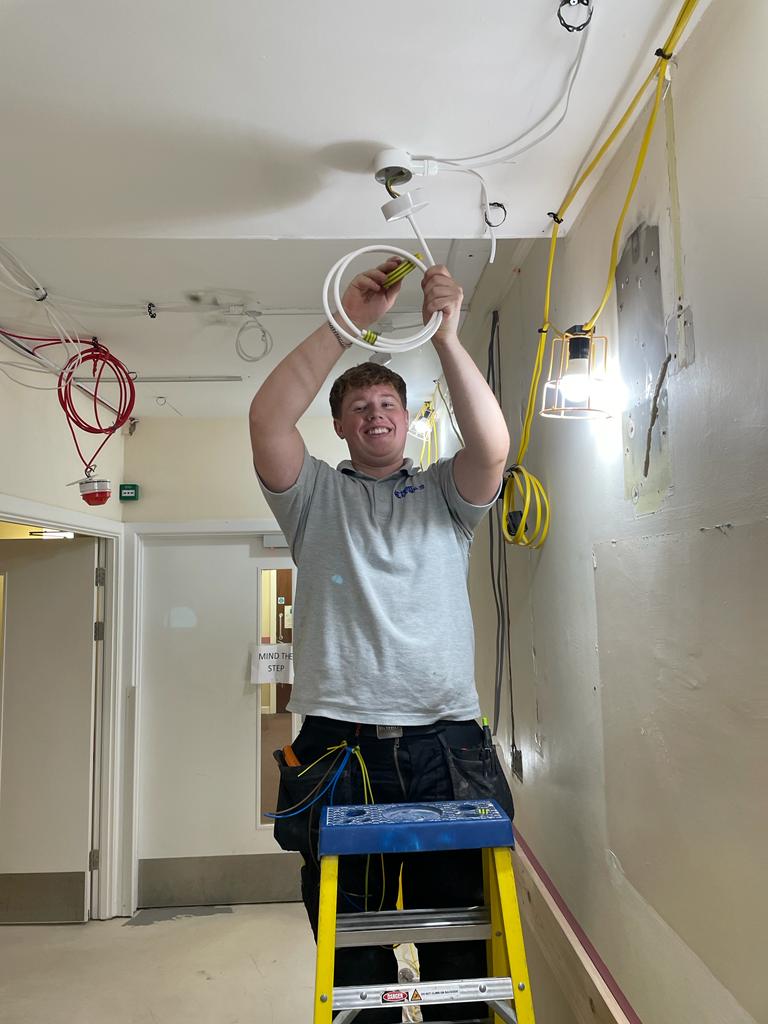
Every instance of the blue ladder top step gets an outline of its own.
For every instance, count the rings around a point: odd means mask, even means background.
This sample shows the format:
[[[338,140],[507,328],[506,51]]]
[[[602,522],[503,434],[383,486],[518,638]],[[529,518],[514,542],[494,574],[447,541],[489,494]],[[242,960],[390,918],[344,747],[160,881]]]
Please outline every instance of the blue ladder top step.
[[[335,806],[325,807],[321,815],[319,835],[320,856],[400,852],[418,852],[495,847],[515,847],[511,820],[494,800],[480,800],[427,802],[411,804],[382,804]]]

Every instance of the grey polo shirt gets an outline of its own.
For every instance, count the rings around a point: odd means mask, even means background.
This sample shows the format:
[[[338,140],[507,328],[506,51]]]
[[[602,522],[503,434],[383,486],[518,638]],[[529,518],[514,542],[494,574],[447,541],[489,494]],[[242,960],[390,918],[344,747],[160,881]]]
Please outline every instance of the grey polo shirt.
[[[379,724],[426,724],[441,719],[474,719],[480,712],[474,677],[474,635],[467,584],[469,550],[475,528],[492,504],[476,507],[460,497],[453,478],[453,459],[441,460],[422,472],[406,459],[400,470],[381,480],[357,472],[347,460],[334,469],[306,453],[297,482],[285,492],[273,493],[260,483],[266,499],[290,545],[298,571],[294,608],[294,686],[288,710],[346,721]]]

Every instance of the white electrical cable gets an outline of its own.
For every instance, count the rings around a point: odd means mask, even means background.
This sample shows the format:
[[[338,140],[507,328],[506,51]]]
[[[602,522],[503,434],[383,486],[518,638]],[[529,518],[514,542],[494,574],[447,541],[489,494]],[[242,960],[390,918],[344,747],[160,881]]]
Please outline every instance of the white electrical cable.
[[[91,312],[113,315],[140,316],[148,316],[148,304],[128,304],[105,302],[66,296],[48,291],[31,272],[10,250],[0,243],[0,285],[15,294],[41,302],[45,302],[46,308],[55,303],[76,307],[81,307]],[[159,304],[152,303],[155,312],[191,313],[220,311],[220,305],[216,303]]]
[[[481,174],[472,168],[459,166],[446,166],[446,170],[473,175],[474,177],[478,178],[481,184],[481,201],[484,213],[484,225],[489,234],[491,242],[491,251],[489,257],[489,263],[493,263],[495,258],[496,250],[496,238],[494,226],[491,222],[491,206],[488,198],[487,183]],[[449,163],[445,161],[443,163]]]
[[[402,338],[392,338],[362,330],[351,321],[344,310],[341,299],[341,279],[349,264],[358,257],[370,253],[394,255],[413,264],[424,273],[435,263],[430,251],[412,216],[407,216],[425,255],[426,262],[405,250],[394,246],[380,245],[365,246],[344,256],[333,265],[324,282],[322,293],[322,302],[326,318],[335,330],[346,340],[367,350],[397,353],[415,349],[430,339],[439,328],[442,321],[442,312],[435,312],[426,325],[415,333]],[[337,313],[332,312],[330,300],[332,295]]]
[[[236,334],[235,343],[236,354],[244,361],[253,363],[262,360],[273,350],[273,337],[269,331],[259,320],[260,312],[247,309],[246,314],[248,318],[241,326]],[[253,328],[257,328],[260,332],[263,345],[262,351],[256,354],[250,354],[245,349],[242,342],[243,335]]]
[[[63,345],[65,358],[61,368],[74,358],[79,358],[83,350],[82,345],[74,319],[54,304],[46,289],[32,273],[10,250],[0,244],[0,285],[13,293],[43,305],[48,323]],[[67,317],[76,328],[70,332],[64,324]],[[31,353],[30,358],[38,358],[36,353]]]
[[[583,59],[591,27],[588,27],[581,35],[579,49],[568,73],[564,90],[551,106],[535,123],[514,139],[500,147],[474,156],[464,157],[443,158],[430,156],[426,157],[420,156],[415,159],[434,160],[439,164],[469,167],[478,167],[507,162],[528,151],[548,138],[563,122],[568,112],[572,93]],[[555,123],[538,137],[517,149],[513,148],[542,126],[564,100],[565,104],[562,112]]]
[[[0,331],[0,342],[16,354],[24,355],[29,359],[30,363],[4,362],[0,363],[0,368],[9,379],[23,387],[34,390],[57,391],[59,387],[58,383],[45,387],[29,384],[16,378],[6,370],[1,368],[8,366],[28,372],[52,374],[58,377],[62,369],[45,356],[31,351],[18,341]]]

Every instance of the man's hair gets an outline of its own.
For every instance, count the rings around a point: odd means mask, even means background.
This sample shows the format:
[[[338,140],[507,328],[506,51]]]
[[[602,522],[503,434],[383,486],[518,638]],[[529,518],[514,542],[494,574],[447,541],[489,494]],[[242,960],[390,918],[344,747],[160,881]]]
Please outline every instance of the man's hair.
[[[359,388],[366,388],[377,385],[391,385],[400,397],[404,409],[407,408],[407,401],[406,384],[402,377],[381,364],[366,362],[348,369],[333,382],[329,398],[333,419],[340,419],[344,395],[351,390]]]

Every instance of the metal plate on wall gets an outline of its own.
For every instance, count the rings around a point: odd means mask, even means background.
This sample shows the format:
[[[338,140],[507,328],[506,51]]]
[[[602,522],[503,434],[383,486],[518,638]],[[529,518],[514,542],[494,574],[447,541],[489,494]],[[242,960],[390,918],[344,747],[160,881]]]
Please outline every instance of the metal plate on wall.
[[[633,502],[637,514],[647,514],[658,510],[672,485],[672,474],[668,433],[668,400],[666,383],[662,383],[657,402],[657,417],[650,435],[650,449],[646,476],[646,460],[654,394],[667,357],[660,271],[658,226],[640,225],[627,240],[615,275],[619,334],[619,356],[622,377],[628,392],[628,406],[623,415],[623,433],[625,497]]]

